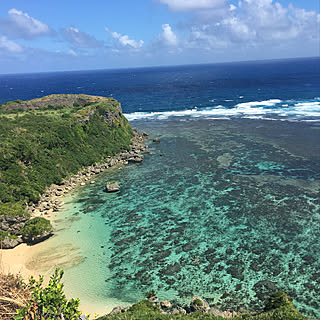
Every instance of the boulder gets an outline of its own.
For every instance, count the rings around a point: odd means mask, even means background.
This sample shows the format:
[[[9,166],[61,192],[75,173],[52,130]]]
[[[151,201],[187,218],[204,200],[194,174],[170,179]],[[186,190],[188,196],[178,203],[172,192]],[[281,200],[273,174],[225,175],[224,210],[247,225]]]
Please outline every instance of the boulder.
[[[49,231],[46,231],[41,234],[35,236],[31,238],[23,236],[23,241],[31,245],[33,245],[43,241],[47,239],[53,235],[53,230]]]
[[[237,313],[233,311],[222,311],[216,308],[211,308],[209,312],[212,315],[216,317],[220,316],[221,317],[229,319],[235,318],[237,315]]]
[[[5,237],[3,241],[2,239],[2,249],[11,249],[15,247],[21,243],[22,243],[22,240],[20,238],[12,239],[8,238],[10,237]]]
[[[111,312],[108,314],[113,314],[125,312],[132,306],[116,306],[118,307],[113,308]]]
[[[114,182],[110,182],[106,184],[106,191],[109,192],[116,192],[120,190],[120,187],[118,183]]]
[[[167,300],[163,301],[161,301],[160,304],[161,308],[166,309],[170,309],[172,308],[172,304]]]
[[[190,309],[192,313],[193,312],[199,311],[204,313],[208,313],[210,309],[208,302],[200,298],[199,296],[195,295],[194,296],[191,301],[190,305]]]
[[[186,314],[187,312],[185,309],[179,306],[178,307],[173,309],[171,313],[172,314]]]
[[[160,138],[158,137],[156,138],[155,139],[154,137],[153,142],[160,143]]]
[[[128,162],[133,162],[138,163],[142,162],[144,158],[143,155],[136,155],[138,156],[130,157],[128,160]]]

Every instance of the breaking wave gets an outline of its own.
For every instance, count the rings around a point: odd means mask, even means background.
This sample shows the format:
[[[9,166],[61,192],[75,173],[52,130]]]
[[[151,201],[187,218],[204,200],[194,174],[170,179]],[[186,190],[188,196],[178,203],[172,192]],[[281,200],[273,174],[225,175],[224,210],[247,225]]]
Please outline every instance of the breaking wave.
[[[171,117],[188,117],[197,118],[201,117],[219,119],[224,118],[238,118],[261,119],[297,121],[320,121],[320,98],[315,98],[311,100],[296,101],[298,100],[287,100],[273,99],[262,101],[254,101],[239,103],[230,108],[222,105],[218,105],[206,108],[194,107],[190,109],[175,111],[141,112],[137,112],[125,114],[125,115],[129,121],[149,118],[157,120],[167,119]]]

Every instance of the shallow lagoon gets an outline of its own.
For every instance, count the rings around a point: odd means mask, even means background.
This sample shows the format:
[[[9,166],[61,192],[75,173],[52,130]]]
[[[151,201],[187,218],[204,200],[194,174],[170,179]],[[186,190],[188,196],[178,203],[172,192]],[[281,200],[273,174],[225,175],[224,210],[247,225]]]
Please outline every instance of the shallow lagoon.
[[[148,132],[152,138],[162,135],[160,144],[148,142],[152,155],[145,155],[144,163],[113,168],[96,179],[96,183],[80,189],[68,198],[64,211],[59,214],[56,221],[57,235],[53,240],[59,245],[68,245],[69,263],[64,263],[66,288],[70,295],[77,296],[89,303],[115,305],[135,302],[143,298],[146,292],[154,289],[160,298],[187,304],[196,293],[212,304],[231,309],[245,308],[253,310],[260,307],[266,295],[279,289],[286,290],[293,296],[300,311],[320,318],[320,305],[318,297],[320,292],[320,126],[316,123],[294,123],[278,121],[242,120],[183,119],[134,121],[132,125]],[[111,180],[119,181],[121,192],[114,194],[104,193],[105,182]]]

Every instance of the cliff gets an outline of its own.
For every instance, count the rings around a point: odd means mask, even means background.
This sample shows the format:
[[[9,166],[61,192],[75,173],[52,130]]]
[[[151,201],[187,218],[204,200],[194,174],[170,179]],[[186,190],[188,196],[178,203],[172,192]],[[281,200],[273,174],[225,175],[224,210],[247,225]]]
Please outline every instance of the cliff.
[[[123,116],[120,103],[112,98],[99,97],[95,96],[62,94],[63,95],[52,95],[28,101],[17,100],[0,105],[0,236],[3,248],[10,248],[22,242],[37,242],[50,235],[52,226],[43,218],[30,219],[27,208],[34,207],[39,201],[46,188],[53,184],[59,185],[65,179],[73,175],[82,169],[123,151],[130,149],[131,139],[134,135],[128,120]]]

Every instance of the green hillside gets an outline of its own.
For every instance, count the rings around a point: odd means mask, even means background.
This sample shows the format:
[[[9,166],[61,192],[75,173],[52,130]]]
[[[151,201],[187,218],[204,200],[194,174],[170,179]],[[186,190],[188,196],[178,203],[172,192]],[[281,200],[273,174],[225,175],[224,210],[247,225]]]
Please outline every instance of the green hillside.
[[[53,95],[29,101],[20,101],[6,102],[0,106],[0,234],[2,238],[6,236],[18,236],[22,233],[18,230],[8,230],[6,223],[12,217],[23,216],[26,221],[28,214],[25,209],[27,205],[36,204],[44,190],[52,184],[58,184],[65,178],[77,172],[82,168],[103,160],[108,156],[129,148],[130,140],[133,136],[133,132],[129,123],[122,114],[120,103],[112,98],[108,98],[84,95]]]

